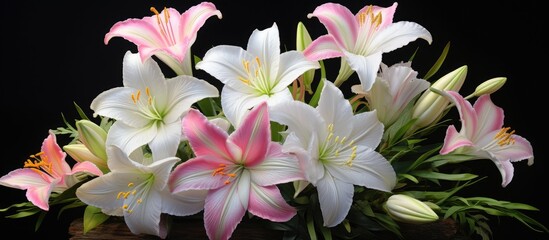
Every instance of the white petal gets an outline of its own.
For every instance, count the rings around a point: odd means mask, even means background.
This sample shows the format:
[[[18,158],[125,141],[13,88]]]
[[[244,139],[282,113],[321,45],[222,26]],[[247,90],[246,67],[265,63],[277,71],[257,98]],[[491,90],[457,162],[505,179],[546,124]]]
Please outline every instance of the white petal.
[[[243,93],[230,87],[226,85],[223,89],[221,95],[221,103],[224,114],[231,123],[235,128],[239,126],[244,117],[250,109],[262,102],[267,100],[268,96],[264,95],[259,96],[255,96],[250,94]]]
[[[152,152],[154,160],[163,159],[163,158],[172,157],[176,155],[177,149],[180,143],[181,133],[181,121],[175,121],[175,122],[159,126],[155,137],[148,144]]]
[[[132,152],[136,149],[146,144],[152,140],[156,136],[157,132],[155,125],[153,125],[149,128],[134,128],[117,121],[111,127],[108,133],[107,138],[106,145],[115,145],[121,148],[126,154],[130,154]]]
[[[353,117],[352,107],[349,102],[349,101],[344,98],[343,94],[339,88],[335,86],[332,82],[328,81],[324,81],[324,85],[321,94],[317,108],[316,108],[326,123],[327,124],[333,124],[333,132],[334,132],[341,136],[347,136],[351,133],[352,127],[352,123],[349,122]],[[323,131],[325,131],[326,127],[325,125]],[[303,114],[300,111],[299,114]],[[317,128],[317,130],[321,128]]]
[[[285,89],[302,74],[309,70],[319,68],[320,66],[317,61],[310,61],[306,59],[302,52],[295,51],[290,51],[280,54],[280,66],[278,76],[275,78],[270,79],[273,80],[277,80],[276,84],[272,91],[277,92],[281,91]]]
[[[224,84],[230,86],[243,92],[250,92],[254,90],[247,85],[238,79],[247,75],[242,61],[246,60],[250,61],[254,59],[254,56],[252,56],[242,48],[234,46],[221,45],[214,47],[207,51],[202,60],[196,64],[196,69],[203,70],[213,76]]]
[[[133,54],[129,51],[124,55],[123,66],[123,86],[141,90],[141,94],[145,95],[148,89],[156,104],[162,106],[166,106],[167,96],[167,88],[165,78],[158,64],[154,60],[153,58],[149,58],[143,62],[142,61],[138,54]],[[141,96],[145,98],[149,96]]]
[[[317,187],[319,200],[324,222],[324,226],[328,227],[332,227],[342,222],[348,213],[352,203],[354,191],[354,185],[340,181],[327,174],[320,182],[319,180]]]
[[[121,121],[128,125],[135,127],[142,127],[148,124],[151,121],[143,116],[140,111],[137,104],[132,101],[132,94],[136,94],[137,90],[132,88],[122,87],[110,89],[99,94],[91,103],[90,107],[94,112],[94,116],[100,115],[120,121]]]
[[[264,30],[254,30],[251,35],[248,42],[247,49],[248,53],[254,57],[258,57],[261,63],[264,67],[265,73],[271,79],[276,79],[279,70],[280,56],[280,47],[279,30],[275,22],[271,27]]]
[[[219,97],[219,92],[217,88],[211,84],[203,80],[195,78],[191,76],[179,76],[168,80],[167,79],[168,91],[168,100],[169,106],[166,106],[168,114],[164,116],[164,122],[169,123],[176,121],[179,121],[179,119],[192,105],[200,100],[207,98]]]

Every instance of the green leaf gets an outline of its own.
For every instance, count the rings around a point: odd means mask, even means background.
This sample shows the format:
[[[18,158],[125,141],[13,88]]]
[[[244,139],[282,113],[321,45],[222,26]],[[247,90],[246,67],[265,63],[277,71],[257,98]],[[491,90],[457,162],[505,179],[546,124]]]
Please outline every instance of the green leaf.
[[[216,103],[214,99],[212,98],[205,98],[198,101],[197,104],[200,109],[201,112],[206,116],[215,116],[218,114],[217,111],[218,108]]]
[[[84,234],[96,227],[107,220],[109,216],[102,213],[100,208],[95,207],[91,206],[87,206],[84,212],[83,221],[84,230],[83,228],[83,230]]]
[[[324,81],[328,81],[327,79],[323,78],[321,78],[315,91],[315,92],[312,97],[310,101],[309,100],[309,105],[313,107],[316,107],[318,104],[319,99],[321,94],[324,83]]]
[[[450,174],[437,172],[429,171],[419,170],[417,171],[412,171],[411,174],[417,176],[428,179],[446,180],[453,181],[464,181],[473,179],[477,177],[478,177],[478,175],[466,173],[458,174]]]
[[[435,63],[424,76],[423,79],[427,80],[435,74],[439,70],[447,55],[450,47],[450,42],[448,42],[445,46],[442,53],[441,54]]]
[[[417,184],[418,182],[419,184],[419,180],[413,176],[409,174],[401,173],[403,174],[400,174],[397,176],[405,178]]]

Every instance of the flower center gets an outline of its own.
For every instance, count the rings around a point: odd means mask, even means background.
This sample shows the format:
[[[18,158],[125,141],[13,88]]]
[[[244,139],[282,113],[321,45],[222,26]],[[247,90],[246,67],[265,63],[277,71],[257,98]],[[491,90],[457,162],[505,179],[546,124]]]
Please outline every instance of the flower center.
[[[154,102],[154,98],[152,96],[148,87],[147,86],[145,90],[147,98],[143,99],[141,97],[141,90],[139,90],[135,93],[132,93],[131,96],[132,101],[136,104],[140,114],[144,117],[151,120],[161,120],[163,119],[162,115],[155,106]]]
[[[245,69],[246,75],[244,76],[239,76],[239,80],[245,84],[259,91],[261,94],[270,96],[272,95],[271,91],[273,87],[261,63],[259,56],[254,59],[256,60],[251,62],[247,60],[242,60],[242,64],[244,71]]]
[[[24,164],[24,168],[29,168],[35,171],[40,174],[44,174],[45,173],[53,177],[52,165],[51,163],[47,161],[47,156],[43,154],[45,153],[43,152],[39,152],[39,153],[32,155],[30,155],[29,159],[26,160]]]
[[[173,28],[170,23],[170,15],[168,10],[164,6],[163,17],[164,18],[161,17],[159,12],[153,7],[152,6],[149,10],[155,14],[157,20],[158,28],[164,40],[168,46],[172,46],[176,44],[176,40]]]
[[[127,184],[128,191],[122,191],[118,192],[116,199],[124,201],[122,206],[122,210],[130,214],[134,211],[134,209],[140,205],[143,201],[143,197],[154,181],[154,175],[150,173],[137,187],[132,181]]]
[[[494,136],[494,141],[497,141],[497,144],[502,147],[507,145],[511,145],[515,143],[515,139],[514,139],[513,135],[515,132],[515,130],[509,131],[512,128],[508,127],[504,127],[506,128],[501,128],[499,132]]]
[[[333,124],[328,124],[328,135],[325,140],[323,145],[320,150],[319,160],[323,162],[327,162],[340,159],[345,159],[344,164],[351,167],[356,156],[357,149],[357,145],[354,144],[354,140],[348,141],[346,136],[334,136],[333,129]]]
[[[234,173],[227,173],[226,170],[226,164],[220,164],[218,168],[214,169],[212,172],[212,176],[222,176],[227,178],[224,182],[225,185],[230,184],[232,179],[236,177],[236,174]]]

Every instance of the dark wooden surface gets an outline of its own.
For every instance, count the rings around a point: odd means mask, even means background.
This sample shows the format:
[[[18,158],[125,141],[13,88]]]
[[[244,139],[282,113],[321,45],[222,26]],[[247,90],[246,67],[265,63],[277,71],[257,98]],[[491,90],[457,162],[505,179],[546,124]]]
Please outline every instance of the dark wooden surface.
[[[83,232],[83,223],[82,218],[78,218],[71,223],[68,230],[71,236],[69,240],[108,239],[124,240],[135,239],[145,240],[154,239],[161,239],[155,236],[141,234],[137,235],[132,234],[121,218],[111,218],[104,223],[93,229],[85,234]],[[174,221],[170,232],[167,239],[185,239],[208,240],[203,224],[202,219],[185,219],[185,221]],[[265,239],[282,239],[283,232],[265,228],[260,225],[253,222],[247,222],[243,221],[238,225],[231,238],[232,239],[252,240]]]
[[[82,218],[78,218],[71,223],[68,230],[71,236],[69,240],[108,239],[124,240],[133,239],[145,240],[154,239],[161,239],[155,236],[145,235],[135,235],[131,233],[121,218],[113,218],[93,229],[85,234],[83,232],[83,223]],[[457,224],[451,219],[444,220],[431,223],[418,225],[410,224],[401,224],[401,231],[406,240],[462,240],[467,238],[459,236]],[[243,221],[239,224],[230,239],[248,240],[279,239],[283,239],[283,232],[265,228],[256,223]],[[207,240],[208,238],[204,229],[202,220],[198,219],[187,219],[184,221],[175,221],[172,229],[167,239],[186,239]]]

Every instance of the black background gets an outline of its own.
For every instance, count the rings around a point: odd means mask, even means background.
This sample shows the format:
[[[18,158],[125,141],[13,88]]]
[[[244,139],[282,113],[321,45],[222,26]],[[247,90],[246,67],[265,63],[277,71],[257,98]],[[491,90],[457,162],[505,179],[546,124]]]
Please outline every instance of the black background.
[[[48,130],[63,126],[61,112],[71,121],[77,117],[73,102],[83,107],[91,117],[88,107],[94,97],[105,90],[122,85],[122,57],[127,50],[136,51],[135,45],[120,38],[113,38],[108,46],[103,43],[103,37],[114,23],[129,18],[140,18],[151,15],[148,7],[173,7],[182,12],[199,1],[91,1],[83,2],[65,1],[3,1],[1,30],[3,38],[1,104],[3,120],[3,154],[0,164],[0,175],[20,167],[29,154],[37,153]],[[541,95],[547,80],[547,50],[542,44],[542,30],[547,29],[545,18],[540,14],[541,4],[534,0],[512,1],[404,1],[400,2],[393,21],[410,21],[419,23],[431,32],[434,40],[430,46],[422,39],[386,55],[384,62],[389,64],[406,60],[418,46],[419,51],[412,67],[423,75],[439,55],[446,43],[451,41],[450,53],[440,72],[445,73],[464,65],[469,67],[467,79],[461,93],[466,96],[482,81],[495,77],[508,77],[506,85],[492,96],[493,101],[505,110],[505,125],[510,126],[533,144],[536,161],[533,166],[527,166],[525,161],[515,163],[515,178],[505,189],[500,186],[501,178],[495,166],[488,160],[474,162],[475,172],[489,177],[462,194],[479,195],[505,200],[530,204],[539,208],[540,212],[525,212],[548,227],[547,176],[548,169],[546,143],[545,96]],[[316,18],[308,19],[307,14],[324,1],[295,1],[291,4],[274,1],[216,1],[216,5],[223,15],[223,19],[210,18],[198,33],[197,41],[192,48],[195,55],[202,56],[210,47],[221,44],[237,45],[245,48],[249,36],[254,29],[266,29],[276,22],[279,27],[283,49],[295,49],[295,31],[298,21],[305,23],[313,38],[325,33],[325,29]],[[54,208],[38,232],[34,233],[34,217],[19,219],[0,219],[0,227],[4,232],[23,237],[38,238],[66,239],[68,225],[73,218],[81,215],[81,209],[64,212],[57,220],[58,211]],[[506,239],[510,236],[519,236],[523,239],[544,239],[549,235],[536,233],[514,219],[492,217],[493,239]],[[0,209],[26,200],[24,191],[0,186],[1,196]],[[392,1],[353,1],[340,1],[354,13],[367,4],[390,6]],[[328,69],[328,77],[334,80],[338,66]],[[203,72],[196,72],[198,77],[209,79],[213,83],[218,83]]]

